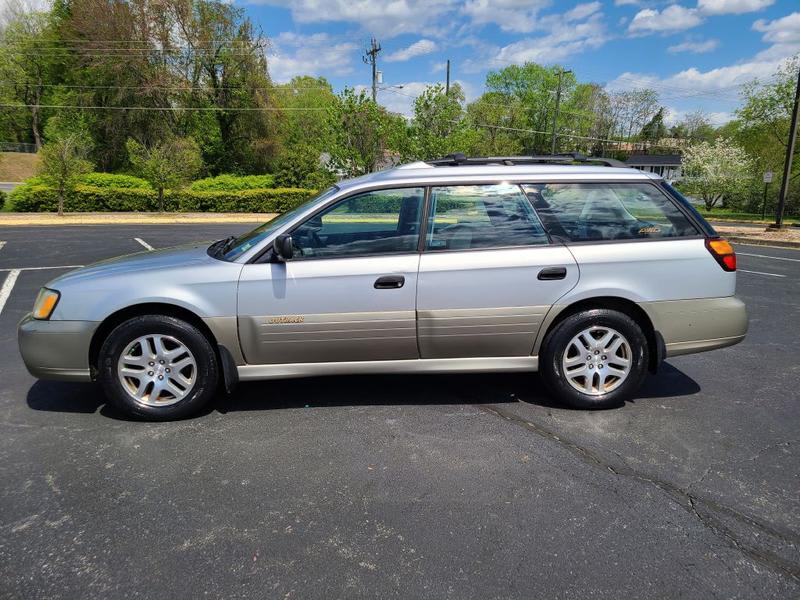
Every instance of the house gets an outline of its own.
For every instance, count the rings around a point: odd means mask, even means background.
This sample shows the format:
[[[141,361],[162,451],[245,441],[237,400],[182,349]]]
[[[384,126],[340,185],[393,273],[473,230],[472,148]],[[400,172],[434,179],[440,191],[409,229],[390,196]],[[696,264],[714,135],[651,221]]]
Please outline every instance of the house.
[[[675,181],[681,179],[681,168],[682,158],[680,154],[633,154],[625,161],[628,166],[647,172],[655,173],[661,176],[666,180],[671,181]]]

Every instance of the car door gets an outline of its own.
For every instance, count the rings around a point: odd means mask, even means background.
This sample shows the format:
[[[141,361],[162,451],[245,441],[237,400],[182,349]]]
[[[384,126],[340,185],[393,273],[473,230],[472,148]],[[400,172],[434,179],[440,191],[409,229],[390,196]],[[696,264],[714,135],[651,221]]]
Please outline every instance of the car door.
[[[491,185],[458,185],[431,187],[430,205],[424,252],[421,257],[417,295],[418,339],[421,358],[523,356],[531,354],[538,330],[548,309],[578,281],[578,268],[570,252],[562,245],[551,244],[529,201],[517,185],[503,183]]]
[[[246,361],[251,364],[360,361],[419,358],[416,340],[415,305],[419,261],[418,244],[425,189],[417,187],[377,190],[356,194],[325,208],[290,231],[294,249],[294,257],[284,262],[245,265],[240,279],[238,317],[240,339]]]

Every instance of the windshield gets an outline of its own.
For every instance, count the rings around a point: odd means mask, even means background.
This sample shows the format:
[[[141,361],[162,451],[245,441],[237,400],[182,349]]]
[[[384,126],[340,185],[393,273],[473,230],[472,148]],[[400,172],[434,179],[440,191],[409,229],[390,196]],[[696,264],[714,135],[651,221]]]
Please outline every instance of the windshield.
[[[228,261],[233,261],[244,253],[260,243],[283,225],[291,220],[297,215],[308,209],[312,205],[324,201],[339,191],[339,187],[333,186],[315,197],[261,225],[247,233],[235,238],[229,238],[220,251],[212,252],[214,257]],[[221,242],[215,242],[209,249],[209,253]]]

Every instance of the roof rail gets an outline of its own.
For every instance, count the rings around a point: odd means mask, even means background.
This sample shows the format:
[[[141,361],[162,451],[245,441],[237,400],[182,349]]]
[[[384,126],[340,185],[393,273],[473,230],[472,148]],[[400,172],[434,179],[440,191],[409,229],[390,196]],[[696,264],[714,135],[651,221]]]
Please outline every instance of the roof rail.
[[[462,153],[454,153],[438,159],[425,161],[430,165],[437,166],[496,165],[507,166],[537,164],[564,164],[587,163],[599,163],[605,166],[629,168],[625,163],[614,159],[601,157],[588,157],[576,152],[551,155],[518,156],[500,157],[468,157]]]

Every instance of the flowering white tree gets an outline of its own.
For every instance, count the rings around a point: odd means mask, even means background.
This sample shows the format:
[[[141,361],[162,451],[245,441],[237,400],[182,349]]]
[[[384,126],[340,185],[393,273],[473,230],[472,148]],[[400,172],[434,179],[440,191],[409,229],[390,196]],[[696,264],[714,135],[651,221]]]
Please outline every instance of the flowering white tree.
[[[718,138],[711,143],[705,141],[689,146],[684,153],[682,167],[685,178],[683,184],[690,192],[699,196],[704,202],[707,209],[711,209],[724,199],[733,197],[746,192],[752,183],[754,163],[748,154],[731,140],[724,138]]]

